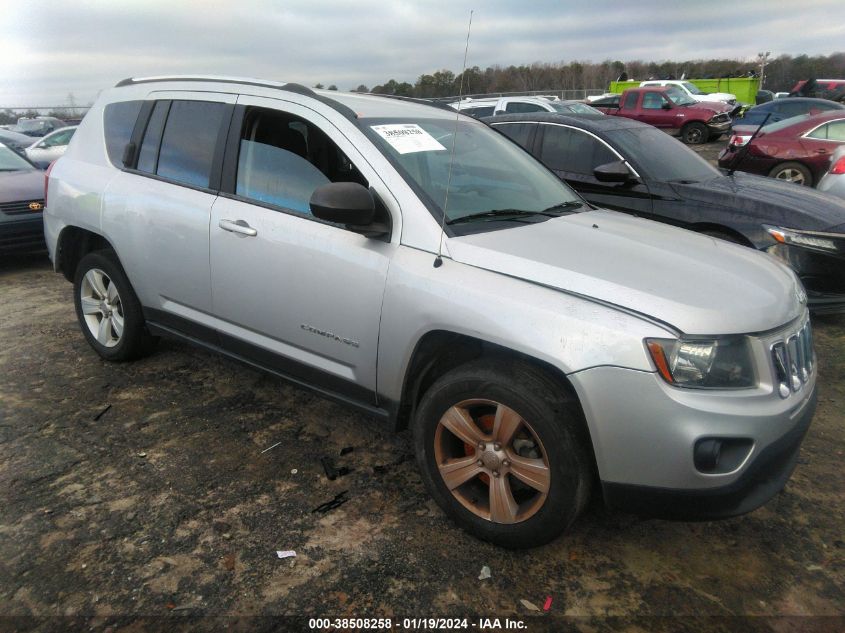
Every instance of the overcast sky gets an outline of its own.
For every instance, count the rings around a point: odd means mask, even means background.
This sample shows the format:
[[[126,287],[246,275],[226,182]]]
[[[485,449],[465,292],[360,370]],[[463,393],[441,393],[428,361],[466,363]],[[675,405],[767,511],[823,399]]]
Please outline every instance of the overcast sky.
[[[81,105],[96,97],[97,92],[125,77],[164,74],[224,74],[337,86],[344,91],[363,83],[369,87],[393,78],[413,83],[420,74],[446,68],[460,72],[470,8],[475,10],[467,65],[485,66],[578,60],[599,61],[610,59],[653,61],[718,57],[752,59],[761,49],[777,54],[826,54],[845,49],[845,11],[841,0],[741,0],[630,0],[569,2],[561,0],[457,0],[406,2],[395,0],[242,0],[238,1],[162,0],[18,0],[7,3],[0,21],[0,107],[61,105],[71,92]]]

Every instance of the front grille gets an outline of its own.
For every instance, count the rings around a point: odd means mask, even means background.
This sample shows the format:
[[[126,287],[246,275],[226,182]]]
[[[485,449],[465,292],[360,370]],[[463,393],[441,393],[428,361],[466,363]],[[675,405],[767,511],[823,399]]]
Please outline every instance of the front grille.
[[[780,396],[786,398],[792,393],[798,393],[808,381],[814,370],[813,353],[813,344],[811,327],[808,321],[799,331],[772,345],[771,354]]]
[[[43,199],[37,199],[33,200],[28,200],[4,203],[0,203],[0,212],[7,215],[13,215],[35,213],[39,212],[43,210],[44,203]],[[32,205],[37,205],[37,208],[32,208]]]

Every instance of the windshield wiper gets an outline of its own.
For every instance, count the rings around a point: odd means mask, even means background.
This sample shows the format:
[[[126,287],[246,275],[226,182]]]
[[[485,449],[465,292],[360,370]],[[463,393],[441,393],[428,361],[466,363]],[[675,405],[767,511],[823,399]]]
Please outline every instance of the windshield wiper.
[[[493,220],[497,219],[512,220],[518,220],[524,217],[537,215],[543,213],[540,211],[530,211],[518,209],[498,209],[488,211],[475,213],[460,217],[448,220],[445,224],[450,225],[463,223],[475,220],[479,220],[483,221],[488,219]]]
[[[540,215],[544,215],[550,217],[557,217],[567,212],[568,210],[583,206],[584,203],[580,201],[567,201],[552,206],[542,210],[532,211],[520,209],[499,209],[476,213],[448,220],[446,224],[451,225],[474,221],[499,220],[508,220],[521,221],[523,218]]]

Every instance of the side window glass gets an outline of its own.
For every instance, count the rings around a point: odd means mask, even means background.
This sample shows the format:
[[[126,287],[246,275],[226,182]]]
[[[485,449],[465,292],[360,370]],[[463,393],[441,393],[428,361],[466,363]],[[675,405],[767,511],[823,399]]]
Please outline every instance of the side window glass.
[[[139,100],[113,103],[106,105],[104,112],[104,132],[106,148],[109,159],[115,166],[122,167],[123,153],[130,139],[143,102]]]
[[[810,138],[821,139],[828,139],[828,132],[829,124],[826,124],[819,127],[806,136]]]
[[[155,105],[147,125],[141,144],[137,166],[137,170],[148,173],[155,173],[156,169],[160,142],[168,109],[170,105],[170,101],[158,101]]]
[[[532,130],[535,124],[528,123],[510,124],[496,125],[496,129],[524,148],[528,149],[528,145]]]
[[[163,134],[156,173],[160,176],[182,183],[199,187],[208,188],[215,148],[225,112],[225,105],[220,103],[197,101],[177,101],[172,102]]]
[[[247,113],[240,140],[235,195],[291,210],[306,215],[310,215],[310,198],[315,189],[330,182],[357,182],[367,187],[368,183],[340,149],[317,127],[296,117],[276,111],[254,108]]]
[[[636,108],[638,93],[631,92],[626,95],[622,105],[622,109],[634,109]]]
[[[542,112],[546,110],[543,107],[537,104],[514,102],[508,102],[505,109],[509,113],[521,113]]]
[[[661,93],[649,92],[644,94],[642,108],[645,109],[662,109],[663,99]]]
[[[552,125],[545,125],[540,158],[542,162],[552,169],[566,171],[570,171],[570,145],[573,132],[568,128]]]

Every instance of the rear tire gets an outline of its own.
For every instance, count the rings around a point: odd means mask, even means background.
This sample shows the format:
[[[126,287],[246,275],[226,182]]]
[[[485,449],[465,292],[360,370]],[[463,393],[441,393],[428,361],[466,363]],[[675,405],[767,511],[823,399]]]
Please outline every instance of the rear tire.
[[[124,361],[138,358],[151,351],[157,341],[146,329],[141,305],[113,251],[103,250],[89,253],[80,260],[74,278],[74,300],[77,316],[83,333],[89,344],[102,358],[112,361]]]
[[[775,166],[769,173],[769,177],[775,178],[800,185],[811,187],[813,186],[813,178],[809,169],[800,163],[792,161],[788,161]]]
[[[699,122],[690,122],[683,126],[681,133],[681,137],[684,143],[689,144],[701,144],[706,143],[709,137],[709,132],[706,126]]]
[[[470,362],[445,374],[430,387],[420,402],[413,426],[416,457],[425,485],[436,502],[454,522],[478,538],[509,548],[535,547],[551,541],[569,527],[587,504],[592,483],[592,460],[580,407],[562,385],[531,365],[507,359],[485,359]]]

